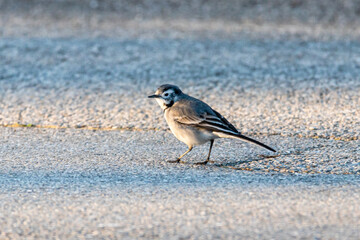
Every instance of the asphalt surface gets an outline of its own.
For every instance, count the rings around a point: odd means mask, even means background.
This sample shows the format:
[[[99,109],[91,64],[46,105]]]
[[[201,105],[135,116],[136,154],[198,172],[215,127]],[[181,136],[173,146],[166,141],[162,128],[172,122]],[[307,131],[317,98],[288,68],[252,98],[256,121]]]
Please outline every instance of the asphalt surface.
[[[225,116],[245,133],[279,134],[293,136],[319,137],[348,140],[360,139],[360,98],[359,63],[360,45],[357,41],[347,42],[338,40],[329,42],[289,40],[254,40],[250,39],[224,40],[147,39],[143,40],[75,39],[46,39],[2,38],[0,42],[0,52],[3,64],[0,70],[1,79],[0,100],[0,123],[4,125],[13,123],[75,127],[81,126],[149,129],[158,128],[163,129],[167,128],[158,105],[146,97],[154,92],[158,86],[164,83],[178,84],[184,92],[203,100]]]
[[[186,159],[190,164],[173,164],[167,162],[182,153],[187,148],[176,140],[169,132],[117,131],[99,131],[62,129],[2,128],[0,150],[2,163],[0,169],[0,214],[1,238],[114,238],[141,238],[180,239],[235,238],[286,239],[292,238],[345,239],[357,239],[359,235],[359,176],[351,174],[287,173],[269,172],[253,169],[252,158],[264,152],[236,141],[224,140],[215,143],[213,155],[215,162],[206,166],[198,166],[191,164],[206,156],[207,148],[199,148]],[[299,163],[291,158],[280,157],[273,159],[265,159],[260,162],[266,166],[284,163],[301,168],[301,164],[309,164],[305,159]],[[267,142],[289,142],[288,138],[275,136],[262,139]],[[240,165],[246,169],[228,168]],[[306,157],[316,154],[301,154]],[[288,143],[287,148],[294,147]]]
[[[231,2],[221,6],[215,1],[192,1],[168,4],[158,1],[14,1],[0,0],[0,239],[80,239],[154,238],[159,239],[359,239],[360,157],[360,57],[358,5],[355,1],[288,1],[273,0],[263,4],[251,1]],[[212,155],[213,162],[205,167],[192,164],[204,160],[209,146],[196,147],[185,159],[186,164],[170,164],[165,160],[174,160],[186,150],[186,146],[170,134],[158,104],[147,97],[162,83],[176,84],[185,92],[206,102],[232,122],[240,131],[277,149],[277,154],[234,140],[216,140]]]

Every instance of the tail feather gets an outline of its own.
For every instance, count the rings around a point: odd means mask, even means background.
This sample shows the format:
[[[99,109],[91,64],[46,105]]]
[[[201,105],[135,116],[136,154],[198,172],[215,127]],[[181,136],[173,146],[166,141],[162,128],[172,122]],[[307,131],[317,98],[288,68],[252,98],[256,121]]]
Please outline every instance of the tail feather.
[[[237,138],[243,141],[257,145],[267,149],[273,152],[276,152],[276,150],[256,140],[249,137],[243,135],[239,133],[238,134],[222,133],[217,132],[217,134],[219,137],[232,138]]]
[[[239,134],[237,137],[242,140],[247,142],[255,144],[265,148],[271,151],[275,152],[277,151],[272,148],[258,141],[243,135]]]

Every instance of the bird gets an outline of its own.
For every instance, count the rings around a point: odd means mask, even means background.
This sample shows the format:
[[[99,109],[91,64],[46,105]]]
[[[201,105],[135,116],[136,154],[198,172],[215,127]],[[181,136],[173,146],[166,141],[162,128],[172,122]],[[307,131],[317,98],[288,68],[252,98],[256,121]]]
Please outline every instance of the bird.
[[[167,162],[176,163],[183,162],[180,160],[196,146],[210,142],[210,148],[206,160],[201,162],[195,163],[204,165],[208,163],[210,159],[211,152],[215,139],[222,138],[232,138],[237,139],[260,146],[276,153],[276,150],[256,140],[242,134],[225,118],[219,113],[213,109],[206,103],[200,100],[183,93],[179,87],[171,84],[164,84],[157,89],[154,95],[147,96],[151,98],[155,99],[163,111],[167,123],[171,131],[177,139],[184,143],[188,146],[188,150],[175,160],[170,160]]]

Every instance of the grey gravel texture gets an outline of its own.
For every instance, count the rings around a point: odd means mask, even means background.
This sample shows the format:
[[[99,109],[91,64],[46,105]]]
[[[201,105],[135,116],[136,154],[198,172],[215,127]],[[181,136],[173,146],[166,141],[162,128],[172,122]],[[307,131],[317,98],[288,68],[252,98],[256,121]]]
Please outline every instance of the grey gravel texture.
[[[1,85],[0,92],[0,124],[18,123],[42,125],[107,127],[122,128],[133,127],[141,129],[167,128],[158,105],[153,101],[146,99],[161,83],[174,83],[180,86],[184,92],[202,99],[220,112],[245,133],[281,134],[287,136],[300,135],[310,137],[316,136],[328,138],[359,139],[360,135],[360,93],[359,43],[338,41],[326,42],[287,40],[216,40],[154,39],[139,40],[79,39],[6,39],[0,39],[0,53],[4,68],[0,68]]]
[[[240,20],[233,20],[239,31],[223,23],[212,24],[217,20],[213,8],[217,9],[217,4],[209,2],[196,10],[201,12],[193,16],[207,16],[197,30],[192,28],[193,24],[185,24],[185,30],[168,24],[168,12],[175,11],[173,5],[165,6],[159,3],[151,6],[155,12],[150,16],[145,3],[138,3],[138,15],[130,11],[122,11],[120,5],[133,6],[128,2],[104,1],[93,11],[89,9],[96,1],[23,1],[16,2],[3,0],[0,9],[3,36],[0,40],[0,124],[7,125],[15,123],[75,127],[87,126],[98,127],[151,129],[156,128],[167,129],[157,105],[145,98],[162,83],[176,83],[186,92],[207,102],[226,117],[245,133],[255,134],[259,133],[352,140],[360,138],[360,79],[360,45],[355,35],[333,34],[336,29],[351,29],[352,15],[341,10],[331,28],[319,27],[304,34],[303,25],[316,26],[302,21],[295,21],[283,34],[280,25],[284,22],[291,23],[288,17],[281,21],[281,15],[287,12],[286,4],[279,4],[278,14],[258,23],[247,30],[240,27],[247,24]],[[304,15],[308,9],[317,9],[315,1],[295,2],[299,6],[290,11],[300,11]],[[248,4],[244,1],[240,6],[247,15],[256,6],[260,9],[272,8],[265,4]],[[197,20],[193,18],[187,18],[186,11],[179,7],[179,18],[175,18],[176,22]],[[355,2],[343,1],[344,9],[356,9]],[[330,12],[339,7],[339,1],[333,1],[326,10]],[[322,23],[323,16],[312,15],[310,10],[307,14]],[[92,26],[92,18],[101,18],[100,25]],[[155,18],[158,11],[164,13]],[[115,19],[108,19],[114,14]],[[161,24],[166,25],[162,30]]]
[[[285,239],[293,238],[312,239],[359,239],[360,210],[358,203],[360,199],[360,181],[358,175],[331,174],[299,174],[256,171],[236,170],[225,166],[240,166],[252,168],[253,160],[263,151],[237,141],[223,140],[215,142],[213,157],[216,162],[206,166],[196,166],[192,164],[172,164],[165,161],[176,157],[186,149],[170,133],[162,131],[100,131],[61,129],[14,128],[1,128],[0,203],[0,214],[1,238],[103,238],[140,238],[181,239],[234,238]],[[277,136],[262,138],[266,143],[282,142],[284,148],[291,150],[296,149],[309,158],[301,160],[285,156],[261,162],[266,166],[290,165],[300,171],[306,166],[313,168],[312,157],[319,153],[315,150],[303,150],[303,140]],[[201,146],[185,159],[190,163],[206,156],[207,149]],[[337,167],[337,159],[331,159],[329,165]],[[326,168],[321,161],[315,169]],[[317,145],[324,140],[314,140]]]
[[[360,239],[359,181],[360,167],[360,79],[359,4],[356,0],[305,1],[225,1],[177,1],[53,0],[0,0],[0,153],[0,239],[38,238],[43,239],[119,239],[149,238],[164,239],[290,239]],[[235,140],[216,140],[212,156],[213,163],[205,167],[191,164],[205,159],[209,146],[196,147],[186,158],[187,164],[170,164],[165,160],[173,160],[186,150],[186,146],[176,140],[169,131],[158,104],[146,98],[162,83],[174,83],[187,93],[205,101],[231,121],[241,132],[276,148],[280,155],[270,155],[266,151]]]

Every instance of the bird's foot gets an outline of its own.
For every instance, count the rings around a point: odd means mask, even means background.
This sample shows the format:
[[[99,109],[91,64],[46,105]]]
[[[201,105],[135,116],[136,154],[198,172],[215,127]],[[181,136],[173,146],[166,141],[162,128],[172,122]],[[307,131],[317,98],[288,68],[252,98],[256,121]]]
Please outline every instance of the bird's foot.
[[[203,162],[194,163],[194,165],[205,165],[210,161],[208,160],[207,160]]]
[[[166,162],[173,163],[180,163],[180,159],[175,159],[177,160],[169,160]]]
[[[258,157],[267,158],[275,158],[280,156],[280,154],[272,155],[265,155],[261,154],[257,156],[260,156]]]

